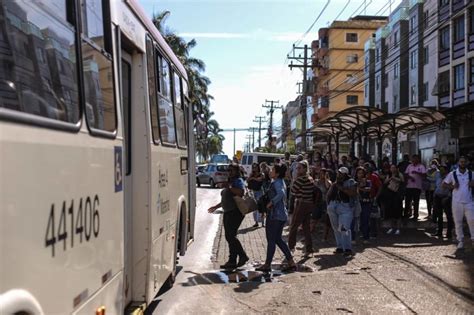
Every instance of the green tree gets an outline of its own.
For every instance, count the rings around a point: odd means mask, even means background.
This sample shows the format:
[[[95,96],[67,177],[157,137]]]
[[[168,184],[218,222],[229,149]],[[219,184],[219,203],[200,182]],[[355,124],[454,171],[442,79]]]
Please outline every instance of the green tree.
[[[193,118],[196,120],[199,115],[201,121],[206,122],[206,127],[203,135],[196,137],[197,141],[196,148],[199,157],[203,160],[207,160],[211,155],[220,153],[222,152],[224,136],[220,134],[221,130],[217,121],[211,117],[215,114],[210,109],[210,103],[213,98],[208,92],[208,87],[212,82],[207,76],[203,75],[206,67],[204,61],[190,56],[190,50],[198,44],[195,39],[188,41],[179,36],[172,30],[166,26],[166,19],[170,13],[169,11],[163,11],[154,15],[152,20],[155,26],[160,32],[183,65],[188,75],[189,93],[192,109],[193,107]]]

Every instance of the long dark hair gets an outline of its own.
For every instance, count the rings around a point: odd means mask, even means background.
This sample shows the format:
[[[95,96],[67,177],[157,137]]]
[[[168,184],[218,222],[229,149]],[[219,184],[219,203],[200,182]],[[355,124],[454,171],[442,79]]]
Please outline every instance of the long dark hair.
[[[277,175],[277,179],[278,178],[282,179],[285,178],[286,173],[287,169],[287,166],[284,164],[276,164],[273,166]]]
[[[239,165],[235,163],[231,163],[230,165],[229,163],[229,169],[230,173],[229,174],[229,178],[238,178],[242,177],[241,174],[240,170],[240,166]],[[234,170],[234,173],[232,174],[231,170]]]

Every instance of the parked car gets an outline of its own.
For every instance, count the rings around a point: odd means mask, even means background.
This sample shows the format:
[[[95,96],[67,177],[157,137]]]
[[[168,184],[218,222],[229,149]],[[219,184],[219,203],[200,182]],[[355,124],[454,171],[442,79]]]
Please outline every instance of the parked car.
[[[224,164],[210,163],[205,167],[203,171],[198,173],[196,176],[196,182],[199,188],[203,184],[208,184],[214,188],[217,183],[227,182],[229,174],[228,164]]]
[[[207,166],[207,164],[199,164],[201,165],[197,165],[196,168],[196,175],[199,175],[197,174],[204,171],[204,170]]]

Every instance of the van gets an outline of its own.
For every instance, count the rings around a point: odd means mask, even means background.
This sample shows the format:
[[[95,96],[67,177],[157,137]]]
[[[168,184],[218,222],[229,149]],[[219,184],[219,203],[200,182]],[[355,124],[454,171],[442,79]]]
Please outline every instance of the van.
[[[276,158],[284,159],[284,154],[276,153],[251,152],[246,152],[242,154],[241,164],[244,169],[246,173],[246,176],[250,176],[252,163],[256,163],[261,164],[259,163],[265,162],[269,165],[273,165]]]

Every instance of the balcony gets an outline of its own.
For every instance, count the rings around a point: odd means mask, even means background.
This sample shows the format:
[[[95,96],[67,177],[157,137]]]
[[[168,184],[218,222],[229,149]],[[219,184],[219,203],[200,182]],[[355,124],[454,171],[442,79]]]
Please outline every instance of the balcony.
[[[462,10],[465,5],[465,0],[453,0],[452,3],[452,14],[454,14]]]
[[[450,98],[449,95],[445,95],[447,96],[440,96],[439,99],[439,107],[449,107],[450,102]]]
[[[474,83],[470,83],[469,85],[468,92],[468,97],[469,101],[474,101]]]
[[[469,51],[470,51],[474,50],[474,34],[469,34],[468,37],[468,47]]]
[[[453,44],[453,60],[461,57],[465,56],[465,42],[464,37],[463,39]]]
[[[445,5],[445,6],[440,7],[438,11],[438,19],[439,23],[441,23],[449,19],[450,15],[450,9],[449,5]]]
[[[439,63],[438,63],[440,67],[446,65],[448,65],[450,62],[450,50],[448,49],[444,49],[446,50],[440,50],[439,53]]]
[[[453,91],[453,106],[459,105],[465,103],[465,90],[464,88],[462,89],[458,89],[460,90]]]

